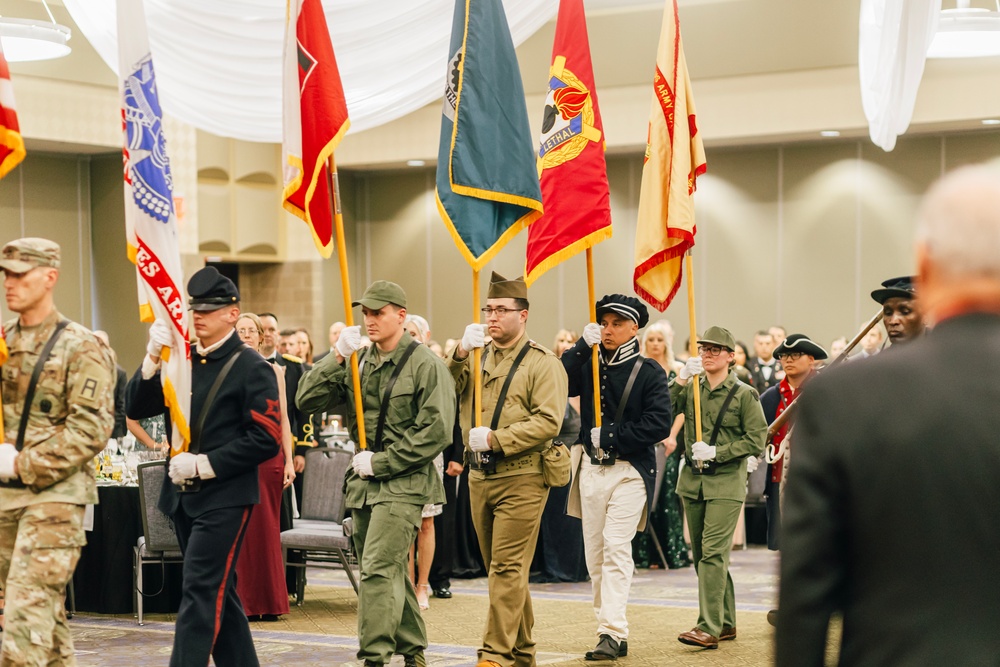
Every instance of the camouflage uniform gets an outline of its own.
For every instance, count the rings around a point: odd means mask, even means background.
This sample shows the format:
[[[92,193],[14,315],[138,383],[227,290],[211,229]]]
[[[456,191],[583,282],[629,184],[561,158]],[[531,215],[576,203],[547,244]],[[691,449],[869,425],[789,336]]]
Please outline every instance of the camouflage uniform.
[[[114,423],[114,365],[108,350],[84,327],[70,321],[52,351],[37,384],[22,451],[16,459],[20,481],[0,487],[0,577],[6,597],[6,623],[0,654],[0,665],[75,665],[74,650],[65,615],[65,589],[73,574],[85,541],[83,522],[85,505],[98,502],[92,458],[105,447]],[[36,360],[62,316],[54,310],[38,327],[20,327],[16,318],[3,325],[10,355],[2,370],[4,442],[15,443],[22,415],[24,397]]]

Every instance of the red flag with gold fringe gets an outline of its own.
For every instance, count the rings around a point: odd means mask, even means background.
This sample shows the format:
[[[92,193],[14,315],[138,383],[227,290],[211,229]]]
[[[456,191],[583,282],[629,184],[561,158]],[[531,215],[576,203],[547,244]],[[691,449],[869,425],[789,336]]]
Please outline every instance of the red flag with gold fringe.
[[[13,88],[7,63],[0,44],[0,179],[17,166],[25,158],[25,149],[23,139],[20,133],[14,98]]]
[[[582,0],[560,0],[540,144],[536,158],[541,185],[544,215],[529,226],[525,278],[529,285],[546,271],[578,253],[610,237],[612,233],[603,128],[597,99],[583,4]]]

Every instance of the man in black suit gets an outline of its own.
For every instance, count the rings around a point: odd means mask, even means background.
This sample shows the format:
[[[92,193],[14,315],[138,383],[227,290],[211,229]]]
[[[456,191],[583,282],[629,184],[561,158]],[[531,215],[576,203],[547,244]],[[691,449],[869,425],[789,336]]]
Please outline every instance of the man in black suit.
[[[842,366],[819,376],[802,396],[785,499],[776,658],[778,667],[823,665],[829,620],[833,614],[843,614],[840,665],[996,665],[999,653],[995,632],[1000,625],[1000,601],[995,582],[1000,566],[1000,411],[1000,254],[1000,171],[979,165],[954,171],[932,187],[919,212],[916,256],[918,303],[933,331],[869,362]]]
[[[191,352],[192,376],[190,428],[193,436],[189,451],[171,454],[168,480],[164,480],[159,502],[160,509],[172,518],[184,557],[182,598],[177,617],[170,667],[206,667],[210,654],[218,667],[252,667],[259,665],[247,619],[236,592],[236,565],[252,507],[259,501],[258,465],[278,454],[281,431],[279,395],[275,373],[260,356],[250,351],[237,337],[233,328],[240,314],[237,286],[210,266],[197,271],[187,284],[197,343]],[[157,320],[151,328],[147,356],[127,387],[127,415],[135,420],[163,413],[164,399],[159,370],[161,349],[171,343],[169,325]],[[228,366],[228,374],[216,382]]]
[[[781,362],[773,357],[773,350],[782,341],[776,340],[768,330],[758,330],[755,335],[753,344],[755,356],[748,360],[748,369],[750,373],[753,387],[761,394],[772,386],[776,386],[783,377]]]

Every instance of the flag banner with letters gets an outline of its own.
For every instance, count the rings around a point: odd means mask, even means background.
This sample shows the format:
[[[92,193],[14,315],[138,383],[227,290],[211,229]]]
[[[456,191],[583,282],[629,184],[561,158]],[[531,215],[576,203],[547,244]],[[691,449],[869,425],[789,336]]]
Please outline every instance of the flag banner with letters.
[[[541,215],[542,201],[521,77],[512,40],[501,0],[457,0],[449,51],[436,180],[436,197],[440,214],[464,258],[478,272],[511,238]]]
[[[191,372],[187,302],[185,296],[171,173],[163,127],[163,120],[150,49],[142,0],[117,0],[120,89],[122,103],[125,217],[129,259],[135,264],[137,270],[140,319],[145,322],[160,320],[171,325],[173,344],[162,356],[161,378],[166,405],[170,412],[173,430],[171,442],[173,453],[185,451],[189,443]]]
[[[657,54],[654,82],[654,92],[648,132],[648,141],[642,175],[635,246],[634,291],[661,312],[667,308],[681,284],[683,256],[694,244],[696,229],[693,199],[697,177],[706,171],[704,148],[698,129],[690,81],[682,45],[676,0],[667,0]]]
[[[3,53],[2,44],[0,44],[0,178],[4,177],[22,161],[26,155],[23,139],[20,132],[15,103],[13,87],[10,76],[8,65]]]
[[[284,208],[305,221],[311,230],[314,242],[322,257],[330,258],[334,244],[334,229],[328,161],[350,126],[344,92],[321,0],[288,0],[283,77]]]
[[[549,80],[549,90],[545,101],[541,135],[536,159],[545,214],[529,227],[524,281],[529,285],[546,271],[578,253],[610,237],[612,232],[603,129],[595,87],[584,9],[582,0],[560,0]]]

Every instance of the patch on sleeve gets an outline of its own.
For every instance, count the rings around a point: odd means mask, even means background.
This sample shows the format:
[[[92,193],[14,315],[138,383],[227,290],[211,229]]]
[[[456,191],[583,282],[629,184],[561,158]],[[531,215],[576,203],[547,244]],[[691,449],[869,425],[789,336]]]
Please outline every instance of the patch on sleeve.
[[[105,401],[113,398],[107,388],[108,379],[105,374],[100,373],[95,369],[86,368],[81,370],[74,384],[73,396],[71,396],[72,401],[94,409],[105,407],[113,410],[113,405],[104,405]]]

